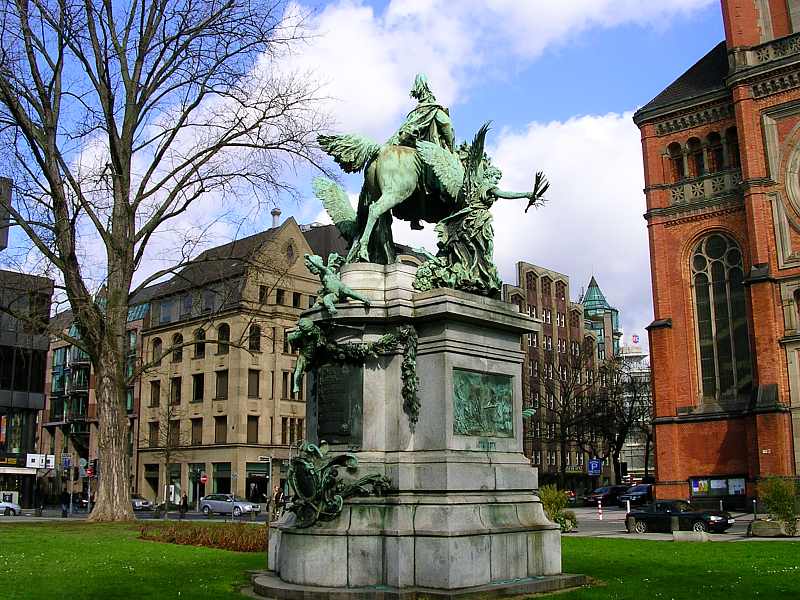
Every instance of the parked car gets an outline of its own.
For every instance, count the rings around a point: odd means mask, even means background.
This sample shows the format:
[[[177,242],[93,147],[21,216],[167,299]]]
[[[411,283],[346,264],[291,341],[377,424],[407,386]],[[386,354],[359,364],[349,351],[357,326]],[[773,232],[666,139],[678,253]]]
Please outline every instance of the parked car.
[[[653,501],[652,484],[639,484],[630,488],[624,493],[618,496],[617,501],[620,507],[625,507],[628,500],[630,500],[631,506],[638,506],[649,503]]]
[[[133,494],[131,498],[132,507],[134,511],[153,511],[153,503],[145,498],[138,494]]]
[[[567,500],[567,504],[570,505],[575,505],[577,502],[577,495],[575,491],[576,490],[567,489],[569,490],[564,490],[564,493]]]
[[[7,516],[15,516],[21,514],[21,509],[20,505],[13,502],[7,501],[0,501],[0,514]]]
[[[253,513],[258,514],[261,509],[259,505],[245,500],[232,494],[211,494],[200,499],[200,509],[207,517],[214,513],[225,514],[231,514],[236,517],[240,516],[244,513]]]
[[[626,526],[629,532],[642,533],[653,531],[672,532],[672,517],[678,516],[679,530],[690,530],[698,532],[712,531],[721,533],[731,527],[735,522],[730,513],[716,510],[705,510],[692,505],[688,502],[681,500],[673,500],[669,501],[657,501],[635,510],[631,510],[626,516]]]
[[[606,486],[595,489],[592,493],[584,497],[584,504],[588,506],[596,506],[598,501],[601,501],[603,506],[609,506],[617,503],[618,497],[629,489],[629,486],[619,485],[613,485],[611,486]]]

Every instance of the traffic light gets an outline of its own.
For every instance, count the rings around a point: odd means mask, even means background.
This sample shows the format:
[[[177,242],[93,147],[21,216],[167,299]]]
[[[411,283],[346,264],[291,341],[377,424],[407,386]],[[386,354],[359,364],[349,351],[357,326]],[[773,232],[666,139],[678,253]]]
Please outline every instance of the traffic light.
[[[92,459],[89,463],[91,469],[93,474],[92,477],[97,478],[99,475],[99,460],[97,459]]]

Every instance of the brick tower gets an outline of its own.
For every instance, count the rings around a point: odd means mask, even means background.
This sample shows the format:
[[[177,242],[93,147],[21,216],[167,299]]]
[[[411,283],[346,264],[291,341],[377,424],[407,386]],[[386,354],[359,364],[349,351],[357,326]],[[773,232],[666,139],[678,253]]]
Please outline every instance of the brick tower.
[[[800,463],[800,143],[800,0],[721,0],[726,38],[634,116],[642,135],[655,319],[649,327],[655,409],[657,496],[744,505],[759,479],[771,474],[797,476]]]

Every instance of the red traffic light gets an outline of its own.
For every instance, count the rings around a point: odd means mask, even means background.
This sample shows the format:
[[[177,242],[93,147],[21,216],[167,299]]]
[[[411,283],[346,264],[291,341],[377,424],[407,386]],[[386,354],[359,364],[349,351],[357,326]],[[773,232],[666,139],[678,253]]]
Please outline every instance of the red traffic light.
[[[88,467],[86,470],[86,476],[89,478],[93,478],[95,474],[93,467]]]

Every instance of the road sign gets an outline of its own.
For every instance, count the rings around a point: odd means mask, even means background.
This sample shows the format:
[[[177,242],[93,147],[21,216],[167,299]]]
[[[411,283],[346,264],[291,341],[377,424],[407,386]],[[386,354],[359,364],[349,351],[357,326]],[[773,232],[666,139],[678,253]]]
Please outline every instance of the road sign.
[[[79,460],[79,466],[84,469],[87,467],[88,462],[86,458],[81,457]]]
[[[208,480],[208,476],[206,473],[202,473],[200,477],[200,483],[204,485],[207,484]]]
[[[26,467],[36,469],[41,468],[45,468],[45,454],[26,454]]]
[[[45,464],[45,468],[50,469],[54,469],[55,467],[55,455],[48,455],[50,454],[46,455]]]
[[[590,459],[587,464],[588,472],[589,476],[597,476],[601,475],[602,467],[602,460],[596,459]]]
[[[269,462],[271,461],[271,457],[269,456],[259,456],[258,458],[259,462]]]
[[[71,466],[71,454],[67,453],[62,453],[61,455],[61,459],[62,467],[65,469],[69,469]]]

